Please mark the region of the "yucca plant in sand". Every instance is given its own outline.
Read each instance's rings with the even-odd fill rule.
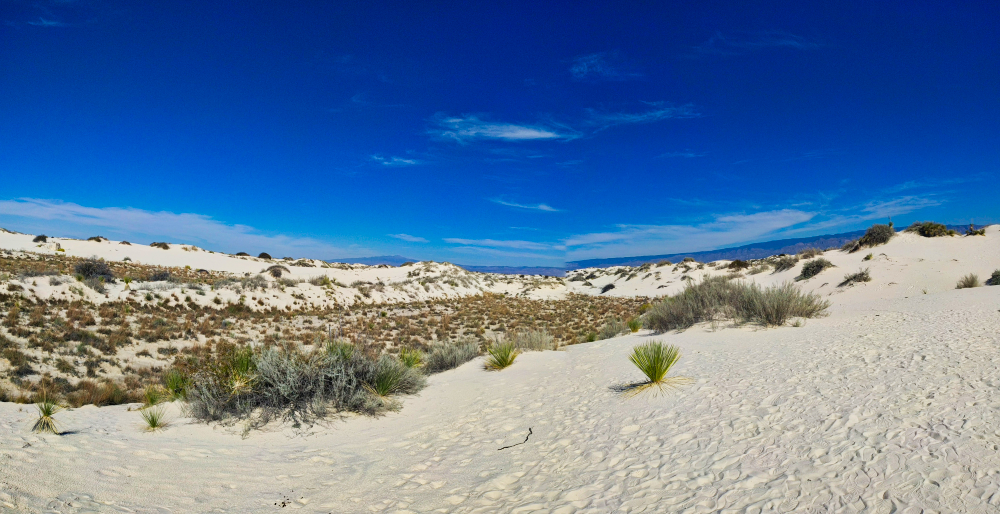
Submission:
[[[651,391],[655,394],[663,393],[667,389],[673,388],[691,382],[688,378],[675,376],[667,377],[668,373],[681,357],[680,349],[674,345],[667,345],[659,341],[652,341],[635,346],[628,359],[646,376],[647,381],[628,385],[622,388],[621,392],[627,397],[632,397],[647,391]]]
[[[161,406],[151,406],[140,411],[141,416],[146,425],[146,430],[150,432],[160,430],[166,427],[168,423],[166,422],[165,415],[165,409]]]
[[[32,432],[59,434],[53,415],[63,409],[47,396],[43,395],[41,401],[35,404],[40,416],[32,427]]]
[[[489,355],[485,362],[485,368],[490,371],[498,371],[511,366],[520,352],[514,343],[509,342],[503,343],[495,343],[486,348]]]

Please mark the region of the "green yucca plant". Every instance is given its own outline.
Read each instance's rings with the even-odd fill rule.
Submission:
[[[496,343],[486,348],[488,355],[485,364],[485,369],[493,371],[498,371],[503,369],[512,365],[519,353],[519,351],[513,343],[510,342],[506,343]]]
[[[424,353],[418,350],[409,348],[402,348],[399,357],[400,361],[408,368],[416,368],[422,366],[424,361]]]
[[[384,357],[378,361],[378,367],[374,376],[370,383],[364,384],[365,389],[377,396],[384,398],[389,396],[399,391],[403,384],[409,369],[405,364],[391,357]]]
[[[687,380],[681,377],[668,377],[667,374],[681,357],[679,348],[674,345],[666,345],[658,341],[651,341],[634,347],[629,359],[646,377],[647,381],[629,386],[623,391],[631,397],[652,388],[661,393],[665,388],[678,386]]]
[[[32,432],[59,434],[53,415],[63,409],[47,396],[43,395],[41,401],[35,404],[39,412],[39,416],[32,428]]]
[[[146,431],[154,431],[159,430],[167,426],[167,423],[165,419],[165,409],[161,406],[157,406],[144,409],[140,411],[140,414],[146,424]]]
[[[145,403],[144,408],[154,406],[162,402],[164,398],[164,394],[161,388],[151,385],[144,390],[144,395]]]
[[[175,369],[170,369],[164,376],[164,384],[167,391],[172,399],[185,399],[189,382],[188,378],[182,373]]]

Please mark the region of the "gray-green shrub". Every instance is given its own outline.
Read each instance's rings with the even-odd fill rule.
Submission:
[[[816,258],[805,263],[802,267],[800,275],[797,279],[803,280],[811,278],[817,275],[825,269],[835,266],[831,262],[823,258]]]
[[[455,368],[475,358],[480,355],[480,348],[478,343],[474,341],[456,341],[458,342],[440,343],[433,345],[426,355],[426,360],[423,368],[426,373],[437,373]]]
[[[726,277],[708,277],[696,284],[690,284],[681,292],[653,305],[644,316],[644,327],[660,332],[685,329],[702,322],[731,319],[739,323],[756,323],[767,326],[783,325],[792,317],[810,318],[822,315],[829,306],[829,302],[814,294],[804,293],[792,283],[763,288],[753,283],[731,280]]]

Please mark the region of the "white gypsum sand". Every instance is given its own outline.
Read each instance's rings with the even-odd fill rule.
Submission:
[[[0,402],[0,504],[13,511],[257,512],[285,506],[312,512],[996,512],[1000,488],[1000,402],[995,391],[1000,384],[1000,286],[955,290],[955,281],[972,271],[984,281],[1000,265],[997,226],[984,237],[927,239],[905,234],[884,245],[852,254],[828,251],[824,256],[839,266],[801,283],[833,301],[829,317],[807,320],[803,326],[772,329],[694,327],[684,332],[652,335],[647,332],[569,347],[559,352],[524,352],[510,368],[493,373],[482,370],[481,358],[433,377],[419,396],[403,398],[403,410],[376,419],[351,415],[300,428],[274,423],[241,439],[239,427],[208,425],[187,420],[179,403],[169,404],[167,429],[145,433],[140,414],[123,406],[64,410],[55,416],[64,435],[37,435],[28,431],[36,416],[33,406]],[[627,357],[633,346],[652,339],[679,345],[684,354],[672,373],[692,378],[693,383],[663,395],[623,399],[612,387],[642,379]],[[872,282],[837,289],[836,284],[860,266],[870,267]],[[764,273],[747,279],[778,282],[784,277]],[[785,273],[785,281],[798,274],[801,264]],[[862,263],[869,250],[876,258]]]

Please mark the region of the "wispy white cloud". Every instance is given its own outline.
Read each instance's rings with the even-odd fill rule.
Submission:
[[[551,124],[519,124],[484,120],[478,115],[448,116],[440,113],[432,119],[432,127],[428,132],[433,136],[440,139],[451,140],[461,143],[479,140],[523,141],[542,140],[570,140],[581,136],[567,127]]]
[[[658,155],[657,158],[694,158],[703,157],[707,155],[707,153],[703,153],[695,152],[688,150],[680,151],[668,152]]]
[[[593,109],[587,109],[589,116],[588,124],[597,126],[597,132],[611,127],[628,124],[639,124],[650,123],[670,119],[697,118],[701,116],[693,104],[688,104],[676,106],[661,102],[643,102],[651,108],[634,112],[610,112]]]
[[[397,234],[386,234],[390,237],[398,239],[409,242],[422,243],[428,243],[429,241],[423,237],[415,236],[403,233]]]
[[[621,58],[617,52],[599,52],[573,58],[569,71],[575,80],[585,80],[622,81],[635,79],[643,77],[641,73],[626,70]]]
[[[819,42],[789,33],[780,31],[767,31],[747,34],[727,35],[718,32],[704,43],[693,48],[693,53],[689,57],[712,55],[726,56],[743,54],[767,48],[786,48],[800,50],[812,50],[822,46]]]
[[[46,19],[41,17],[36,21],[28,21],[27,24],[40,27],[53,28],[67,27],[70,25],[61,21]]]
[[[555,208],[543,203],[535,204],[523,204],[507,201],[500,199],[491,199],[492,202],[502,205],[515,208],[532,210],[536,210],[548,212],[562,212],[562,210]]]
[[[372,155],[370,159],[385,166],[394,167],[402,167],[416,165],[420,164],[421,162],[417,160],[398,157],[384,157],[380,155]]]
[[[254,252],[263,251],[318,258],[332,258],[370,252],[369,250],[351,245],[340,247],[318,239],[277,234],[265,234],[250,226],[224,223],[205,215],[113,207],[96,208],[54,200],[22,198],[11,200],[0,200],[0,221],[20,227],[25,232],[87,237],[99,231],[100,235],[130,240],[163,241],[192,244],[214,250],[230,252],[243,251]]]
[[[552,250],[565,250],[564,246],[559,244],[555,245],[521,240],[505,240],[483,239],[445,238],[444,241],[451,244],[457,244],[469,246],[475,246],[497,248],[508,248],[543,251]]]

